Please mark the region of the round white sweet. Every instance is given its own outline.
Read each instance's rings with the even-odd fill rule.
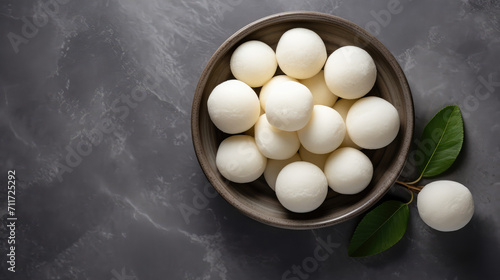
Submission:
[[[365,154],[358,150],[350,147],[343,147],[345,148],[340,148],[333,152],[326,160],[324,171],[328,180],[329,186],[336,192],[342,194],[355,194],[360,192],[368,186],[373,176],[373,166],[371,161]]]
[[[420,217],[430,227],[440,231],[446,232],[458,230],[465,226],[472,218],[474,211],[474,204],[472,195],[468,188],[458,182],[446,180],[441,180],[429,183],[420,191],[417,197],[417,206]]]
[[[267,159],[262,155],[257,146],[253,137],[246,135],[233,135],[223,140],[218,148],[216,156],[216,165],[222,176],[231,181],[238,183],[247,183],[255,180],[262,175],[266,167]]]
[[[350,108],[358,99],[340,99],[333,105],[333,109],[335,109],[342,117],[345,123],[347,116],[348,112]],[[340,146],[341,147],[353,147],[351,148],[361,149],[361,147],[360,147],[353,142],[349,135],[349,131],[346,131],[346,134],[343,141]]]
[[[375,83],[377,72],[375,64],[371,56],[364,50],[355,46],[345,46],[336,50],[329,56],[324,68],[325,80],[328,87],[331,91],[339,97],[347,99],[354,99],[362,97],[371,90]]]
[[[353,142],[359,146],[366,149],[378,149],[389,145],[396,137],[398,133],[400,125],[400,121],[398,113],[395,107],[387,101],[379,97],[370,96],[362,98],[354,103],[349,110],[346,120],[346,125],[348,133]]]
[[[313,211],[321,205],[325,199],[328,191],[328,185],[327,180],[322,170],[315,165],[311,163],[303,161],[298,161],[289,164],[282,169],[277,178],[275,191],[279,202],[287,209],[293,212],[302,213]]]
[[[266,114],[262,114],[259,118],[255,125],[255,138],[257,146],[263,155],[270,159],[283,160],[291,157],[296,154],[300,146],[300,143],[296,131],[286,131],[275,128],[268,122]]]
[[[307,79],[317,74],[322,68],[327,58],[327,53],[325,44],[318,34],[311,30],[303,28],[294,28],[285,32],[279,39],[276,49],[276,55],[279,67],[286,75],[299,79]]]
[[[260,91],[259,95],[260,105],[261,103],[261,107],[265,112],[265,105],[267,101],[267,99],[270,93],[276,90],[277,85],[283,82],[289,81],[293,81],[297,82],[297,80],[288,76],[284,75],[277,75],[272,78],[266,83],[263,85]]]
[[[343,120],[339,113],[330,107],[322,105],[315,105],[310,119],[306,126],[297,132],[300,143],[308,150],[313,153],[321,154],[330,153],[340,146],[344,138],[346,131],[345,125]]]
[[[245,131],[244,134],[247,135],[254,137],[255,137],[255,123],[251,128]],[[265,113],[264,112],[261,107],[260,111],[259,116],[261,116]]]
[[[279,129],[287,131],[296,131],[304,127],[310,119],[313,109],[313,98],[311,93],[307,87],[297,82],[292,81],[288,81],[279,84],[273,92],[268,97],[266,104],[266,112],[267,118],[270,124]]]
[[[339,98],[329,90],[326,84],[323,69],[319,73],[310,78],[306,79],[300,80],[300,84],[301,83],[308,87],[311,92],[313,96],[313,101],[314,105],[324,105],[330,107],[332,107],[337,100]]]
[[[276,56],[272,48],[261,41],[253,40],[252,41],[248,41],[238,46],[231,56],[230,63],[230,68],[232,73],[237,79],[242,81],[252,87],[260,87],[272,78],[277,68],[277,63]]]
[[[312,163],[319,167],[319,168],[323,170],[326,160],[330,154],[329,153],[323,154],[319,154],[313,153],[309,151],[303,146],[302,145],[299,149],[299,154],[302,160],[305,161]]]
[[[260,105],[259,100],[255,92],[251,87],[240,81],[234,79],[223,82],[215,87],[209,96],[207,102],[208,111],[210,118],[217,128],[225,133],[234,134],[243,132],[251,128],[258,119],[260,111]]]
[[[292,157],[284,160],[280,160],[268,159],[264,173],[264,177],[267,183],[272,190],[275,190],[276,182],[276,180],[281,170],[287,165],[293,162],[300,161],[301,159],[302,158],[298,154],[294,154]]]

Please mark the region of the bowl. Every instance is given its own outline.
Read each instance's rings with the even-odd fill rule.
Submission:
[[[396,60],[384,45],[362,28],[349,21],[339,17],[327,14],[314,12],[286,12],[272,15],[258,20],[240,29],[226,40],[211,57],[202,73],[195,91],[192,105],[191,126],[194,149],[200,165],[207,178],[220,195],[237,209],[253,219],[272,226],[291,229],[310,229],[328,226],[348,220],[364,212],[380,200],[396,181],[402,170],[408,154],[414,127],[414,114],[412,96],[405,75]],[[237,46],[248,40],[259,40],[265,42],[275,50],[278,40],[285,31],[297,27],[303,27],[314,31],[323,39],[329,56],[335,49],[345,45],[359,46],[368,52],[374,60],[378,71],[375,85],[368,95],[380,96],[394,105],[400,116],[400,129],[397,137],[391,144],[384,148],[376,150],[363,150],[373,162],[374,174],[371,182],[365,190],[355,195],[340,195],[330,189],[325,202],[317,209],[308,213],[294,213],[287,210],[280,204],[274,192],[267,184],[262,176],[254,182],[242,184],[229,181],[220,174],[216,167],[216,153],[220,142],[228,136],[217,129],[208,117],[207,100],[213,88],[222,82],[233,78],[229,65],[231,55]],[[279,69],[276,75],[282,73]]]

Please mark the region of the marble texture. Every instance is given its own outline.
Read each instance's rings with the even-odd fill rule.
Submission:
[[[7,272],[6,189],[0,193],[0,244],[1,250],[0,279],[126,279],[131,280],[172,279],[491,279],[499,275],[498,257],[500,250],[500,68],[500,2],[492,0],[432,1],[392,0],[266,1],[219,0],[215,1],[107,0],[29,0],[25,1],[3,0],[0,4],[0,165],[2,184],[6,184],[8,170],[15,169],[17,176],[16,273]],[[464,148],[456,163],[439,178],[457,181],[469,186],[477,209],[472,220],[463,230],[451,233],[436,232],[422,223],[412,203],[409,228],[402,240],[387,252],[368,258],[347,258],[347,245],[359,218],[323,229],[303,231],[278,229],[251,220],[233,208],[214,192],[199,166],[193,150],[190,133],[190,112],[192,97],[198,78],[211,55],[224,40],[241,27],[264,16],[292,10],[313,10],[341,16],[369,30],[395,55],[407,76],[415,102],[417,139],[428,120],[444,105],[457,104],[462,108],[466,130]],[[411,154],[403,178],[412,178],[415,154]],[[405,192],[395,187],[386,197],[407,198]]]

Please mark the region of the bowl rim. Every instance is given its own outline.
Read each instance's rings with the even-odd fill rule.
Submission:
[[[305,11],[293,11],[273,14],[254,21],[241,28],[225,40],[213,54],[202,72],[193,97],[191,116],[191,131],[194,149],[198,161],[205,175],[211,184],[224,199],[237,209],[249,217],[265,224],[280,228],[291,229],[314,229],[334,225],[355,217],[366,211],[382,198],[393,185],[402,171],[408,155],[414,131],[414,106],[409,84],[401,67],[393,55],[377,38],[356,24],[338,16],[319,12]],[[329,22],[355,31],[362,34],[364,39],[374,46],[388,63],[398,78],[401,88],[404,101],[403,105],[407,111],[406,130],[402,136],[400,152],[394,160],[395,172],[390,173],[387,180],[389,183],[378,190],[370,197],[360,200],[361,205],[343,215],[321,220],[301,220],[279,219],[263,215],[255,209],[239,202],[230,192],[220,185],[218,177],[209,165],[206,154],[200,139],[199,113],[202,99],[203,91],[212,70],[218,60],[222,56],[242,38],[267,25],[292,21],[307,21],[309,20]]]

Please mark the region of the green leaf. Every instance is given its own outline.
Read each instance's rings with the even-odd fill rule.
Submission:
[[[352,257],[360,257],[374,255],[386,250],[398,242],[403,236],[407,228],[409,217],[409,210],[407,204],[399,201],[390,200],[383,203],[368,213],[361,221],[358,225],[351,239],[348,249],[348,255]]]
[[[423,157],[423,159],[418,167],[421,173],[421,177],[432,177],[440,174],[449,168],[453,163],[457,157],[462,147],[464,135],[463,121],[459,107],[455,105],[450,105],[439,111],[429,122],[424,129],[417,151],[418,155]]]

